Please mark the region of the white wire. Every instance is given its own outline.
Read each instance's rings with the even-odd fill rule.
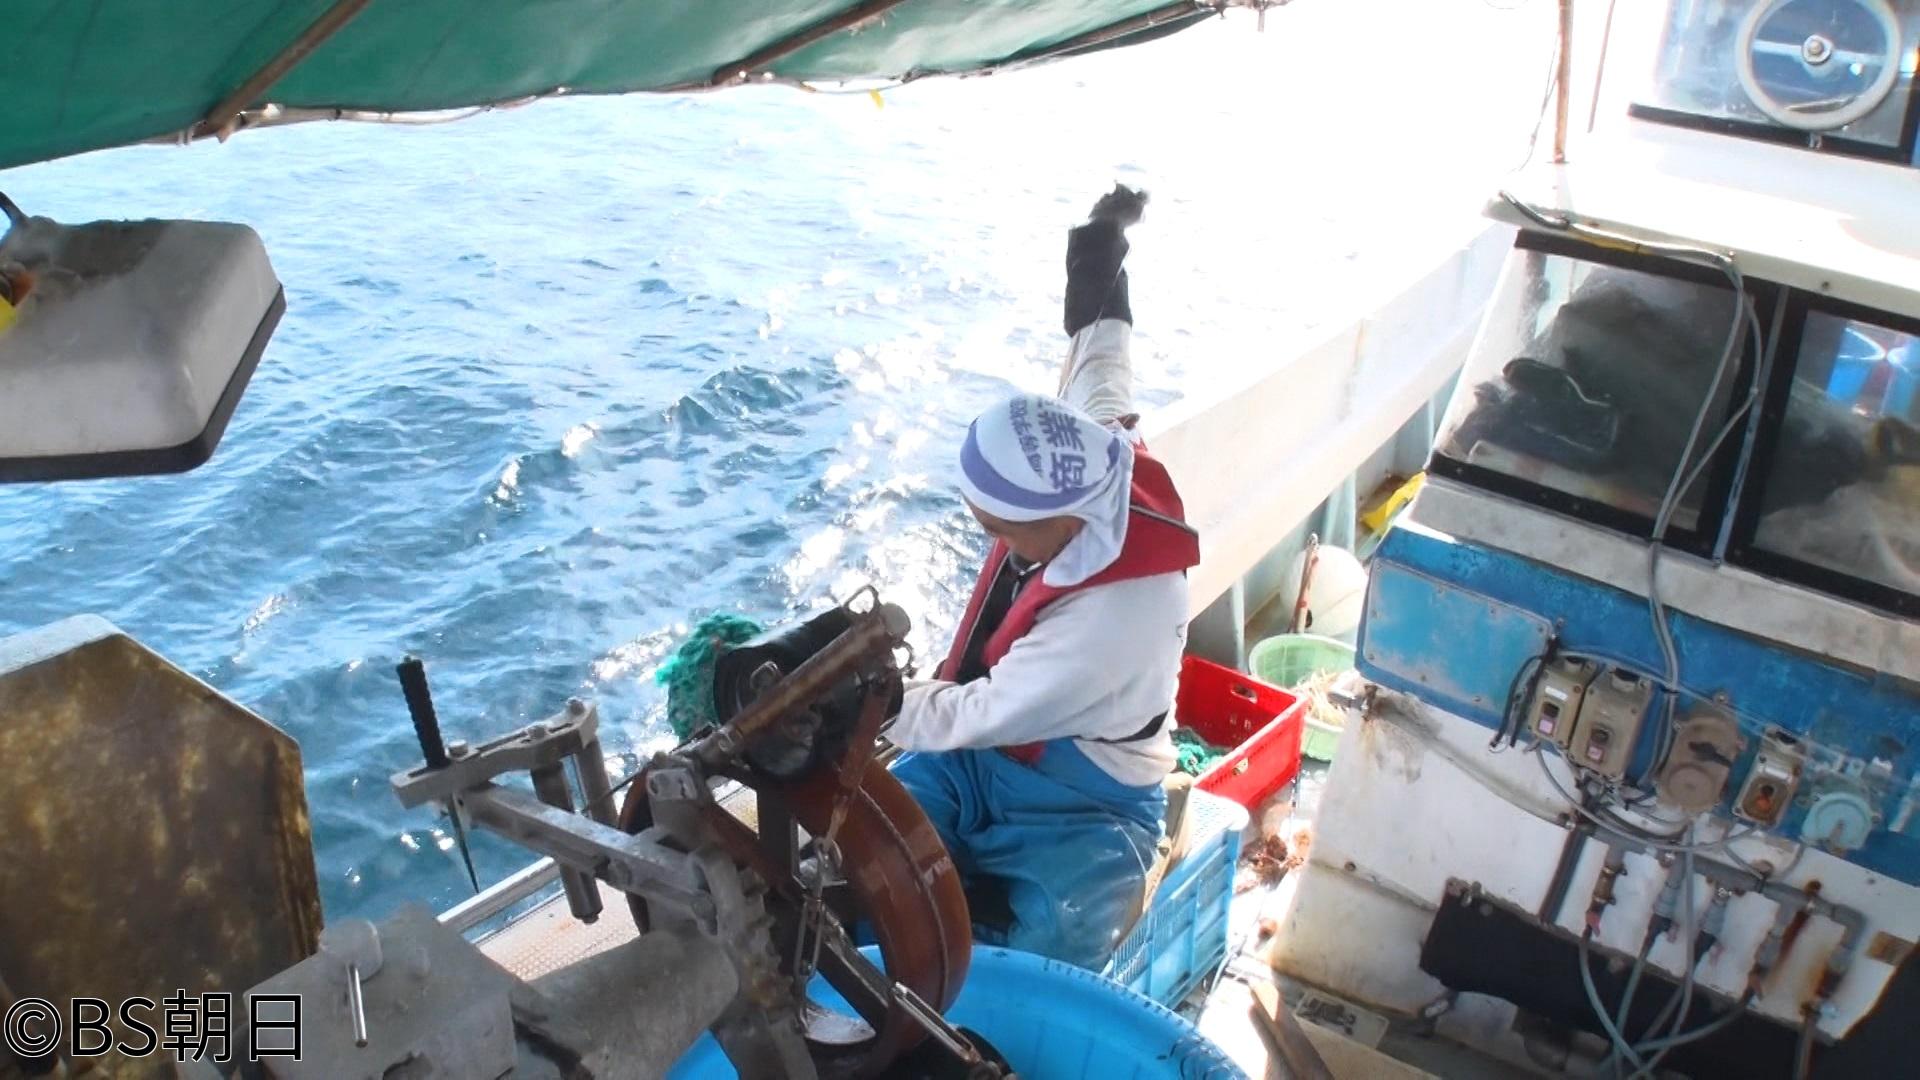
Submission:
[[[1733,285],[1735,311],[1721,359],[1705,393],[1655,520],[1648,549],[1647,598],[1650,613],[1665,665],[1664,684],[1670,691],[1676,687],[1680,676],[1680,665],[1665,607],[1659,597],[1658,565],[1666,533],[1684,490],[1683,483],[1689,475],[1689,467],[1702,430],[1714,406],[1720,385],[1740,352],[1741,333],[1751,313],[1757,327],[1757,314],[1752,314],[1746,292],[1744,278],[1730,257],[1721,260],[1712,253],[1702,252],[1719,263]],[[1715,442],[1715,447],[1734,426],[1737,415],[1730,418]],[[1709,455],[1702,460],[1702,465],[1711,460]]]
[[[1699,408],[1654,523],[1648,553],[1648,607],[1665,666],[1663,683],[1670,691],[1679,687],[1679,660],[1663,604],[1658,595],[1657,569],[1666,531],[1681,494],[1690,486],[1689,466],[1720,386],[1740,353],[1741,332],[1751,319],[1756,332],[1755,347],[1760,350],[1757,313],[1751,311],[1744,277],[1731,254],[1688,245],[1646,240],[1576,223],[1570,217],[1549,215],[1503,190],[1499,196],[1528,219],[1541,226],[1624,247],[1635,252],[1662,255],[1694,263],[1706,263],[1727,276],[1734,295],[1733,316],[1721,358]]]
[[[1539,758],[1543,774],[1571,808],[1608,836],[1653,850],[1687,854],[1720,850],[1733,841],[1752,835],[1757,829],[1752,826],[1730,831],[1714,841],[1674,843],[1670,841],[1643,835],[1635,835],[1626,828],[1622,828],[1599,817],[1590,811],[1573,796],[1553,773],[1546,760],[1546,754],[1538,752],[1539,743],[1529,749]]]
[[[1591,1008],[1611,1042],[1613,1051],[1618,1056],[1624,1058],[1637,1069],[1644,1068],[1644,1062],[1624,1037],[1601,1000],[1591,972],[1591,943],[1595,930],[1590,926],[1582,930],[1578,958],[1583,988]]]
[[[1645,935],[1630,972],[1615,1019],[1615,1025],[1624,1039],[1630,1024],[1631,1005],[1645,971],[1650,953],[1657,939],[1650,931]],[[1611,1050],[1604,1064],[1615,1061],[1618,1055]],[[1615,1064],[1613,1068],[1616,1078],[1620,1075],[1619,1065]]]
[[[1681,901],[1682,929],[1686,952],[1686,967],[1683,973],[1679,1010],[1668,1036],[1669,1040],[1677,1038],[1684,1026],[1690,1013],[1698,958],[1695,954],[1695,940],[1693,910],[1694,863],[1692,850],[1682,852],[1683,894]],[[1652,1077],[1657,1066],[1680,1042],[1671,1042],[1662,1048],[1631,1076],[1629,1080],[1641,1080]]]
[[[1675,688],[1679,695],[1695,701],[1712,702],[1714,707],[1731,715],[1742,728],[1758,733],[1763,733],[1776,726],[1765,720],[1742,712],[1730,703],[1717,700],[1715,693],[1677,682]],[[1588,648],[1568,648],[1560,651],[1559,655],[1582,659],[1605,662],[1649,681],[1659,682],[1658,674],[1641,667],[1638,661],[1610,652]]]
[[[1742,868],[1763,880],[1774,880],[1783,881],[1795,871],[1805,857],[1808,847],[1804,842],[1796,846],[1795,853],[1785,867],[1770,871],[1762,871],[1758,867],[1741,856],[1730,847],[1724,848],[1724,853]]]

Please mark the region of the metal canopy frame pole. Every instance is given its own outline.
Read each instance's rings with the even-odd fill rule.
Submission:
[[[337,0],[325,12],[268,62],[212,108],[188,135],[193,138],[215,135],[224,141],[243,112],[369,5],[372,0]]]
[[[862,0],[851,8],[782,38],[739,60],[722,66],[714,71],[707,84],[711,87],[719,87],[746,80],[760,74],[770,65],[829,36],[881,15],[902,3],[905,0]]]
[[[1027,59],[1034,60],[1046,59],[1108,43],[1133,34],[1157,28],[1171,21],[1186,17],[1222,14],[1230,4],[1221,0],[1179,0],[1159,8],[1082,34],[1047,47]],[[1266,5],[1257,5],[1262,14]]]
[[[1559,0],[1559,56],[1556,79],[1556,125],[1552,160],[1554,164],[1565,164],[1571,99],[1573,17],[1573,0]]]

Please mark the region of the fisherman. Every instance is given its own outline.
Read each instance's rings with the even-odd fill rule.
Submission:
[[[1059,398],[1021,394],[994,406],[974,421],[960,450],[960,491],[993,544],[937,681],[910,686],[889,737],[906,752],[893,770],[934,822],[963,875],[979,939],[1099,969],[1138,914],[1166,809],[1162,783],[1175,763],[1170,716],[1189,614],[1186,571],[1199,561],[1198,541],[1165,468],[1151,457],[1133,426],[1125,228],[1141,219],[1146,195],[1118,185],[1068,237],[1065,326],[1070,342]]]

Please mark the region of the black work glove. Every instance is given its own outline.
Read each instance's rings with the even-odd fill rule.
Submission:
[[[1063,326],[1069,338],[1100,319],[1118,319],[1132,324],[1127,275],[1122,265],[1130,247],[1123,230],[1140,220],[1146,200],[1146,194],[1119,185],[1097,201],[1087,223],[1070,230],[1066,260],[1067,277]]]
[[[1114,190],[1098,199],[1089,215],[1089,222],[1111,222],[1123,230],[1141,221],[1149,196],[1147,192],[1116,183]]]

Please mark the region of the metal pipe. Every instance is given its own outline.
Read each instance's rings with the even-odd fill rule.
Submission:
[[[1813,1010],[1807,1010],[1804,1015],[1801,1031],[1797,1041],[1793,1072],[1794,1080],[1805,1080],[1811,1074],[1811,1063],[1818,1017],[1818,1013]]]
[[[932,1037],[937,1041],[964,1066],[978,1067],[982,1060],[978,1050],[967,1041],[964,1034],[951,1028],[939,1010],[930,1005],[906,985],[897,982],[891,987],[896,1005],[904,1010]]]
[[[682,852],[667,850],[650,831],[633,836],[566,810],[553,807],[517,789],[488,784],[467,794],[463,799],[473,823],[522,846],[551,855],[561,866],[596,873],[622,892],[644,895],[651,904],[667,904],[707,923],[713,919],[713,904],[705,885]]]
[[[1174,20],[1204,14],[1213,15],[1224,10],[1225,4],[1204,2],[1200,0],[1177,0],[1162,7],[1045,47],[1037,52],[989,65],[978,73],[989,74],[1055,58],[1078,50],[1093,48],[1133,34],[1154,29]]]
[[[1593,132],[1597,123],[1597,115],[1601,99],[1601,93],[1618,0],[1609,0],[1601,42],[1600,54],[1597,62],[1587,132]]]
[[[710,76],[707,86],[718,87],[749,79],[770,65],[827,37],[878,16],[899,5],[905,0],[863,0],[852,7],[776,41],[737,61],[721,66]]]
[[[1615,881],[1624,872],[1626,852],[1625,847],[1609,842],[1606,856],[1592,892],[1586,918],[1586,927],[1596,932],[1605,909],[1615,904]]]
[[[1728,905],[1732,895],[1731,891],[1722,886],[1716,886],[1696,937],[1693,949],[1696,969],[1701,959],[1708,954],[1724,932],[1727,916]]]
[[[1586,842],[1594,830],[1594,826],[1584,818],[1576,818],[1568,836],[1538,912],[1539,920],[1549,925],[1557,924],[1576,869],[1585,850]]]
[[[1573,0],[1559,0],[1559,61],[1556,79],[1556,122],[1553,158],[1553,164],[1564,164],[1566,159],[1572,68]]]
[[[212,134],[224,138],[227,127],[247,108],[368,6],[371,0],[337,0],[327,10],[267,63],[217,103],[189,133],[190,138]]]
[[[440,923],[457,932],[463,933],[521,901],[527,899],[558,880],[559,866],[551,857],[540,859],[474,896],[442,912],[437,918]]]
[[[577,869],[562,869],[560,878],[571,911],[577,919],[590,924],[597,919],[603,908],[596,881],[591,875]],[[532,781],[536,796],[547,805],[568,813],[573,810],[571,797],[562,766],[554,764],[532,770]]]
[[[348,971],[348,1003],[354,1041],[356,1047],[365,1048],[369,1042],[365,1013],[361,973],[357,964],[350,964]]]
[[[1755,959],[1749,970],[1747,982],[1747,992],[1757,998],[1762,993],[1764,984],[1782,953],[1785,936],[1789,926],[1802,909],[1799,905],[1782,902],[1778,906],[1774,923],[1756,950]]]
[[[617,812],[613,804],[612,784],[606,766],[605,757],[599,739],[586,739],[574,756],[584,805],[582,810],[587,816],[604,825],[612,826],[616,824]]]

